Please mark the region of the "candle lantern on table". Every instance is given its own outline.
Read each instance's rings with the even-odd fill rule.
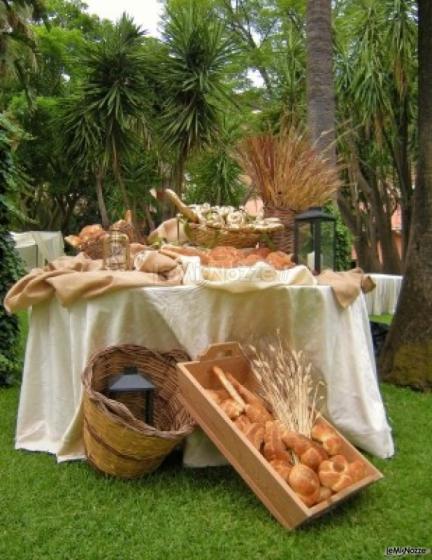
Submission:
[[[320,273],[324,268],[335,269],[336,243],[336,219],[329,214],[323,211],[321,207],[312,207],[306,211],[297,215],[295,219],[295,255],[297,264],[302,264],[308,266],[314,273]]]
[[[110,270],[130,270],[130,246],[129,237],[123,233],[116,227],[111,227],[109,234],[104,240],[103,251],[103,268]]]
[[[155,387],[150,380],[138,371],[136,367],[131,366],[124,368],[122,373],[113,377],[110,382],[108,388],[108,397],[125,404],[128,408],[137,418],[144,419],[146,424],[153,425],[154,395]]]

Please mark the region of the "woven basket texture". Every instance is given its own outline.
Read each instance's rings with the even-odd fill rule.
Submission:
[[[266,204],[264,210],[266,218],[278,218],[284,227],[282,230],[272,233],[271,238],[272,243],[276,249],[283,251],[288,254],[293,254],[295,251],[295,220],[296,212],[288,208],[278,208],[270,204]]]
[[[176,350],[166,353],[161,353],[136,345],[121,345],[108,348],[94,355],[90,360],[82,376],[84,388],[84,444],[89,463],[98,470],[106,474],[126,479],[134,479],[154,471],[166,457],[194,429],[194,422],[180,402],[177,380],[176,365],[178,361],[188,361],[189,357],[182,351]],[[122,394],[122,402],[109,398],[106,394],[110,379],[124,370],[127,366],[134,366],[155,384],[153,426],[146,424],[143,419],[144,403],[141,396],[136,394]]]

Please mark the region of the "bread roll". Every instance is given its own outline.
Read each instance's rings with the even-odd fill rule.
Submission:
[[[326,451],[319,445],[311,441],[311,445],[307,448],[305,452],[299,456],[300,462],[311,468],[316,471],[318,470],[319,466],[324,460],[328,459],[328,455]]]
[[[274,459],[269,462],[270,464],[278,473],[284,480],[288,482],[289,475],[292,469],[292,464],[289,463],[283,460],[278,459]]]
[[[366,474],[366,467],[362,460],[356,460],[354,461],[348,465],[348,473],[351,477],[354,483],[365,478]]]
[[[326,501],[327,500],[332,496],[332,492],[331,489],[324,486],[320,486],[320,489],[318,502]]]
[[[242,408],[237,402],[230,398],[229,398],[221,403],[220,402],[220,407],[228,417],[232,420],[234,420],[239,417],[243,410]]]
[[[273,421],[273,417],[267,410],[264,406],[257,404],[247,404],[245,407],[246,414],[251,421],[252,422],[257,423],[264,424],[269,421]]]
[[[243,432],[245,431],[246,427],[250,425],[251,423],[250,421],[245,414],[241,414],[238,418],[235,419],[234,424]]]
[[[301,464],[297,464],[292,469],[289,475],[288,481],[291,487],[308,507],[311,507],[317,503],[320,495],[320,482],[316,473],[311,469],[305,465]]]
[[[322,462],[319,467],[319,478],[322,485],[331,489],[332,491],[337,492],[352,485],[353,484],[353,480],[349,473],[349,465],[347,459],[342,455],[336,455]]]
[[[81,231],[79,235],[79,236],[83,242],[93,238],[96,234],[103,230],[102,226],[99,224],[92,224],[94,225],[89,225],[84,227]]]
[[[244,433],[249,440],[256,449],[260,450],[264,440],[265,429],[263,425],[254,423],[254,424],[251,423],[244,428]]]
[[[288,448],[293,450],[299,457],[302,455],[313,445],[311,440],[300,434],[296,432],[286,430],[282,434],[282,439],[285,444]]]
[[[322,443],[323,446],[329,455],[336,455],[341,453],[343,446],[343,441],[331,427],[323,423],[318,421],[313,427],[311,433],[312,438]]]
[[[270,461],[276,458],[282,458],[280,453],[287,453],[286,452],[285,446],[281,438],[280,431],[277,422],[267,421],[265,424],[264,442],[264,446],[263,453],[267,460]],[[279,453],[279,457],[276,457],[276,453]]]

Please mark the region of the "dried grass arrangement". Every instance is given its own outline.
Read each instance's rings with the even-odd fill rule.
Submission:
[[[316,382],[312,375],[312,365],[303,353],[290,350],[281,340],[279,333],[275,342],[261,345],[258,350],[256,346],[250,346],[252,370],[263,390],[263,396],[271,407],[275,416],[290,430],[311,438],[311,430],[320,414],[320,410],[324,397],[321,393],[325,385],[323,381]]]
[[[265,134],[244,139],[236,148],[236,157],[243,170],[250,178],[259,192],[265,204],[270,204],[278,208],[288,208],[296,212],[301,212],[312,206],[323,206],[341,186],[338,167],[333,165],[330,160],[318,152],[308,139],[305,132],[298,131],[294,126],[284,130],[277,135]]]

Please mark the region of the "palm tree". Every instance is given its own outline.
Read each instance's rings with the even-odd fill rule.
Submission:
[[[307,60],[307,86],[308,126],[312,141],[336,163],[335,140],[335,99],[333,77],[332,36],[331,13],[331,0],[307,0],[306,28]]]
[[[233,53],[233,42],[225,35],[225,26],[208,7],[193,0],[180,5],[174,4],[167,9],[167,22],[164,32],[164,37],[166,48],[159,59],[157,78],[162,96],[161,117],[162,140],[166,148],[175,150],[174,185],[177,192],[181,195],[183,184],[185,163],[190,153],[200,147],[210,144],[217,135],[220,123],[221,105],[232,103],[224,84],[226,66]]]
[[[416,186],[414,194],[414,209],[408,249],[406,269],[398,306],[380,361],[380,370],[386,379],[402,385],[408,385],[423,389],[430,389],[432,385],[432,296],[430,288],[430,280],[432,276],[432,56],[432,3],[428,0],[418,0],[418,24],[419,30],[418,47],[419,65],[418,120],[418,164]]]
[[[66,108],[63,115],[66,149],[79,167],[91,170],[96,178],[96,187],[102,220],[105,226],[108,220],[102,193],[103,183],[109,170],[111,170],[122,194],[124,206],[129,209],[130,203],[124,179],[124,163],[126,158],[142,141],[146,134],[149,88],[146,78],[148,66],[143,48],[144,31],[124,14],[114,28],[107,30],[102,40],[91,47],[88,55],[83,61],[87,74],[84,82],[75,96],[71,101],[66,103]]]

